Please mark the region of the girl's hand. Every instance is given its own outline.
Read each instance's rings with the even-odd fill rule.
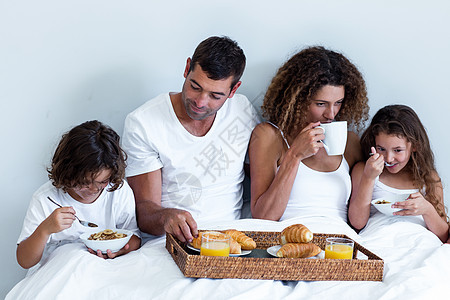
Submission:
[[[394,215],[405,216],[410,216],[423,215],[428,214],[431,210],[435,210],[432,204],[426,200],[420,192],[418,192],[410,195],[407,200],[399,202],[395,202],[392,206],[392,208],[398,208],[403,210],[401,211],[395,212]]]
[[[101,250],[94,251],[93,249],[89,248],[88,247],[88,251],[92,254],[96,255],[101,258],[106,259],[112,259],[116,257],[124,254],[128,252],[129,246],[128,242],[123,248],[118,251],[114,253],[110,250],[108,249],[106,254],[103,254]]]
[[[49,234],[56,233],[71,227],[75,219],[75,210],[71,207],[61,207],[63,208],[58,208],[53,211],[42,223],[43,227]]]
[[[295,138],[290,148],[293,152],[295,156],[300,158],[302,160],[309,157],[314,155],[318,152],[320,148],[323,148],[323,143],[321,142],[325,137],[324,133],[322,128],[315,128],[320,125],[320,122],[314,122],[316,123],[311,123],[306,126]]]
[[[371,179],[374,179],[381,174],[384,168],[384,158],[382,154],[376,153],[375,148],[371,146],[371,156],[367,161],[365,165],[364,170],[363,172],[365,176]]]

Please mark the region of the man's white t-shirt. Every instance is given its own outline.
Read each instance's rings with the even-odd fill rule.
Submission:
[[[176,208],[189,211],[199,225],[203,222],[215,220],[231,220],[239,218],[242,205],[242,182],[244,178],[243,166],[250,136],[253,129],[259,121],[258,115],[252,105],[245,96],[236,94],[233,98],[227,99],[216,115],[213,125],[205,136],[199,137],[193,135],[186,130],[180,122],[175,113],[168,93],[159,96],[147,102],[127,116],[122,140],[123,148],[128,156],[126,173],[128,177],[142,174],[161,169],[162,175],[162,206],[166,208]]]

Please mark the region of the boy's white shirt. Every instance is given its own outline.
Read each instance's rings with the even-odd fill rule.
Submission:
[[[81,225],[76,218],[71,227],[60,232],[51,234],[47,242],[53,246],[57,246],[69,242],[79,241],[79,237],[82,233],[89,232],[97,232],[106,229],[113,229],[118,228],[130,230],[140,238],[140,233],[136,223],[134,195],[126,180],[120,189],[112,192],[106,191],[110,186],[105,188],[95,202],[88,204],[84,204],[74,199],[67,193],[60,189],[55,188],[50,181],[44,184],[34,193],[24,220],[22,230],[18,239],[17,244],[29,237],[44,220],[58,207],[47,199],[48,196],[58,203],[63,206],[72,206],[76,212],[77,217],[83,220],[95,223],[100,227],[96,228],[92,228]]]

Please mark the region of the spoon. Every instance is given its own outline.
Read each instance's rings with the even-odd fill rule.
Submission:
[[[390,164],[385,161],[384,163],[386,165],[384,166],[391,167],[395,165],[395,162],[394,164]],[[372,156],[376,153],[371,153],[373,152],[369,153],[369,156]]]
[[[90,227],[98,227],[98,225],[94,223],[89,222],[81,220],[75,215],[74,215],[83,226]],[[53,200],[48,196],[47,198],[53,203],[59,207],[63,207],[62,206]]]

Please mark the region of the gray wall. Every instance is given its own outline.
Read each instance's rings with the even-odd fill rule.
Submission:
[[[16,264],[15,256],[16,242],[31,195],[46,179],[46,170],[52,153],[62,133],[73,126],[90,119],[98,119],[108,124],[122,134],[125,115],[147,100],[163,92],[180,90],[185,61],[200,41],[211,35],[227,35],[238,41],[247,55],[248,63],[239,92],[247,95],[258,106],[269,81],[281,64],[295,52],[307,45],[318,44],[343,52],[359,67],[367,81],[372,114],[385,104],[398,103],[408,104],[416,110],[427,128],[435,153],[438,170],[447,187],[450,179],[449,135],[446,131],[450,105],[448,87],[450,63],[450,8],[447,1],[352,1],[348,0],[296,1],[242,1],[230,0],[219,3],[211,1],[103,1],[72,0],[12,1],[0,0],[0,91],[1,165],[0,180],[2,189],[0,217],[2,236],[0,247],[2,256],[0,272],[0,296],[4,296],[26,273]]]

